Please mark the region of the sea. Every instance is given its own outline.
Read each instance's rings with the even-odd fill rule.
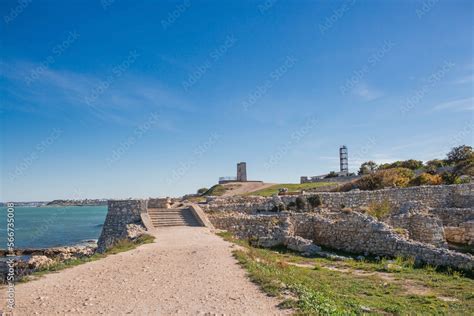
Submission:
[[[64,207],[14,207],[14,233],[15,248],[21,249],[28,248],[45,248],[75,245],[98,239],[100,235],[107,211],[107,206],[68,206]],[[7,249],[7,207],[0,207],[0,249]]]

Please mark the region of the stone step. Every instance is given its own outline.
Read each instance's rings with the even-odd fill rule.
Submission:
[[[162,218],[169,217],[180,217],[184,215],[180,214],[149,214],[149,217],[158,217]]]
[[[192,224],[186,222],[172,221],[169,221],[165,222],[157,222],[151,223],[155,226],[166,225],[185,226],[190,225]]]
[[[148,213],[152,223],[154,227],[177,226],[200,226],[199,222],[195,217],[191,210],[187,209],[175,209],[153,208],[149,208]]]
[[[168,223],[179,223],[186,224],[190,222],[188,221],[180,221],[177,220],[173,221],[153,221],[151,222],[155,224]]]
[[[184,216],[178,215],[180,216],[150,216],[151,219],[161,220],[172,219],[192,219],[195,217],[189,216]]]
[[[161,223],[157,224],[153,224],[155,228],[156,227],[170,227],[187,226],[198,226],[196,225],[181,224],[169,223]]]

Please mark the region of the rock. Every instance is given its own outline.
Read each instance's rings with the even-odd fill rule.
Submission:
[[[313,243],[312,241],[298,236],[293,236],[289,237],[286,237],[285,242],[286,246],[290,249],[299,252],[303,253],[306,255],[314,255],[320,252],[321,248]]]
[[[282,245],[284,243],[283,242],[280,238],[276,238],[272,236],[264,236],[266,237],[261,237],[256,240],[256,242],[251,243],[256,246],[266,248],[270,248]]]
[[[35,270],[40,268],[44,268],[52,265],[55,261],[43,255],[37,255],[30,257],[27,262],[29,268]]]
[[[127,232],[127,238],[132,239],[133,239],[137,238],[145,233],[145,229],[141,226],[136,224],[127,224],[126,230]]]

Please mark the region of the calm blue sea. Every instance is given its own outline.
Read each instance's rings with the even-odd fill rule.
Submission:
[[[107,211],[107,206],[71,206],[69,207],[15,207],[15,248],[41,248],[71,245],[77,244],[87,240],[98,239],[104,222]],[[0,207],[0,249],[6,249],[6,234],[7,212],[5,207]]]

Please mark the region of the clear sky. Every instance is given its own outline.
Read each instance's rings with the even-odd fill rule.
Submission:
[[[111,0],[83,1],[12,1],[0,0],[1,58],[0,67],[1,163],[1,200],[49,200],[59,198],[117,198],[180,195],[215,184],[220,176],[235,176],[236,162],[247,161],[248,178],[270,182],[298,182],[301,175],[319,175],[338,168],[338,149],[343,143],[349,147],[350,170],[355,172],[360,163],[371,159],[379,163],[410,158],[425,160],[440,158],[453,146],[473,143],[474,116],[473,1],[280,1],[180,1],[176,2]]]

